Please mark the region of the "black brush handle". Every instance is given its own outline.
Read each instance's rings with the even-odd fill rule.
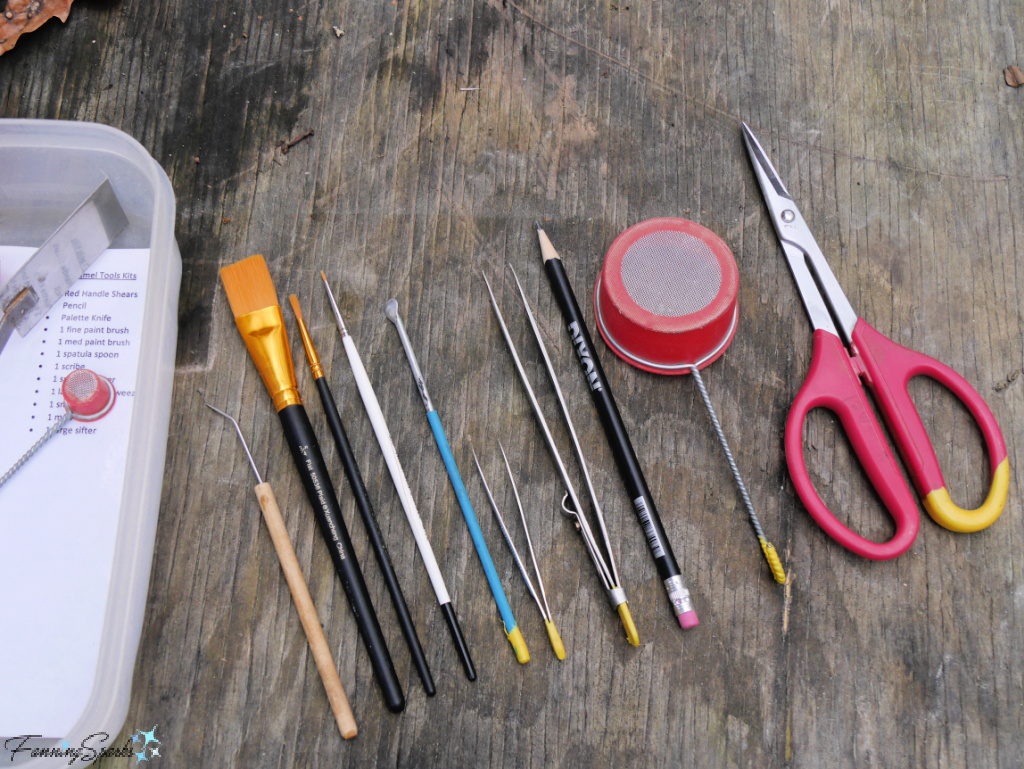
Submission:
[[[405,708],[405,699],[374,609],[366,588],[321,451],[304,407],[299,403],[280,410],[279,415],[291,452],[322,535],[326,542],[336,570],[340,578],[388,710],[397,713]]]
[[[607,440],[615,458],[618,469],[641,524],[660,577],[664,580],[680,575],[680,571],[646,481],[611,391],[591,337],[560,259],[548,259],[543,265],[578,359],[582,367],[593,402],[598,412]]]
[[[436,688],[419,638],[385,543],[383,539],[358,466],[332,393],[325,377],[320,377],[315,380],[329,426],[377,562],[383,576],[398,618],[402,632],[427,695],[435,696]]]
[[[477,676],[467,643],[463,635],[452,602],[439,604],[444,616],[464,670],[468,680],[475,681]]]

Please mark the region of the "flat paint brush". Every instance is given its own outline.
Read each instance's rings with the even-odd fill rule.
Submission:
[[[221,269],[220,275],[239,330],[272,399],[280,420],[295,464],[355,618],[386,705],[393,712],[401,712],[405,706],[405,699],[374,609],[366,588],[321,451],[298,392],[283,318],[272,280],[263,257],[257,254]]]
[[[444,617],[467,678],[471,681],[476,681],[476,671],[448,591],[401,465],[388,428],[368,375],[353,341],[348,332],[329,286],[325,273],[321,272],[324,287],[341,334],[344,347],[362,400],[418,548],[440,608]]]
[[[290,295],[289,300],[294,312],[306,355],[338,453],[340,457],[373,551],[387,587],[414,664],[428,696],[435,696],[436,688],[409,610],[367,494],[364,482],[346,433],[341,417],[295,295]]]
[[[255,492],[283,572],[295,605],[340,732],[345,739],[353,739],[357,734],[357,726],[320,621],[296,556],[271,485],[263,481],[257,469],[237,421],[231,416],[206,402],[209,408],[230,421],[236,430],[257,480]]]
[[[419,365],[398,311],[398,302],[390,298],[385,305],[385,316],[395,325],[426,412],[433,435],[461,509],[481,564],[495,600],[507,637],[515,652],[518,661],[523,664],[529,662],[530,656],[525,641],[514,617],[494,566],[488,549],[437,412],[432,403]]]
[[[685,584],[650,491],[622,419],[562,262],[543,229],[537,222],[536,227],[545,271],[587,384],[621,477],[633,505],[669,600],[679,623],[684,630],[699,625],[689,591]]]

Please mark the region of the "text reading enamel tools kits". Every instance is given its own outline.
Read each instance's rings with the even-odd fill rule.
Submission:
[[[481,564],[494,597],[507,637],[515,652],[518,661],[523,664],[529,662],[530,656],[525,641],[513,615],[492,560],[438,415],[431,401],[424,378],[398,311],[398,302],[390,298],[385,305],[385,315],[394,324],[407,357],[412,374],[425,409],[432,432],[460,506]]]
[[[277,501],[270,484],[262,480],[237,421],[233,417],[206,402],[205,406],[232,422],[257,480],[256,495],[302,625],[328,697],[336,722],[343,737],[349,740],[357,735],[357,726],[320,621],[285,526]]]
[[[639,638],[629,610],[625,592],[609,567],[583,513],[583,509],[566,470],[542,411],[527,377],[487,278],[483,276],[493,309],[520,379],[525,389],[537,421],[567,492],[571,508],[563,502],[561,510],[572,519],[583,540],[613,607],[617,611],[630,644],[639,646]],[[610,553],[610,545],[606,540],[605,545]]]
[[[344,347],[362,400],[412,532],[435,594],[466,675],[470,681],[476,681],[476,671],[443,577],[441,573],[393,443],[391,436],[368,375],[353,341],[349,334],[328,283],[325,273],[321,272],[324,288],[341,334]]]
[[[65,427],[69,421],[92,422],[99,420],[110,411],[116,400],[116,391],[111,380],[83,367],[70,372],[64,379],[61,385],[61,392],[65,411],[53,424],[15,463],[0,479],[0,488],[51,438]]]
[[[546,273],[580,364],[620,474],[633,505],[669,600],[682,628],[688,629],[700,624],[686,586],[617,406],[562,262],[546,234],[537,222],[537,231]]]
[[[511,552],[513,559],[525,582],[529,593],[535,602],[544,620],[551,644],[556,656],[560,660],[564,660],[566,656],[564,646],[554,622],[546,596],[543,580],[541,576],[521,501],[508,460],[500,441],[499,445],[519,511],[535,575],[540,593],[539,597],[513,542],[487,483],[478,459],[474,451],[473,457],[487,496],[505,540]]]
[[[785,583],[785,573],[775,548],[766,537],[699,371],[719,358],[730,345],[738,325],[738,269],[730,249],[716,234],[696,223],[680,218],[656,218],[636,224],[619,235],[609,248],[595,286],[594,303],[598,329],[609,348],[631,366],[659,375],[691,375],[694,379],[773,578],[780,584]]]
[[[296,295],[291,295],[290,300],[308,361],[336,447],[340,456],[361,518],[376,559],[390,595],[402,632],[427,695],[435,696],[436,688],[426,658],[392,562],[378,525],[357,463],[339,412],[317,352],[303,318]]]
[[[863,388],[868,387],[930,516],[943,527],[958,532],[975,532],[992,524],[1002,512],[1008,494],[1009,466],[1003,437],[992,413],[974,387],[943,363],[887,340],[855,313],[788,191],[746,123],[742,127],[744,141],[774,226],[815,333],[810,371],[788,415],[785,437],[787,463],[799,497],[816,521],[833,539],[859,555],[877,560],[899,556],[912,545],[919,527],[919,513]],[[851,531],[830,512],[812,485],[803,457],[803,426],[808,412],[816,407],[833,411],[839,418],[861,464],[897,526],[893,538],[883,543],[872,542]],[[951,501],[932,445],[907,389],[910,378],[924,375],[944,385],[964,404],[979,425],[987,447],[992,473],[992,483],[986,501],[976,510],[962,510]]]

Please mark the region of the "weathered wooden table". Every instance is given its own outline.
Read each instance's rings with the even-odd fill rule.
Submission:
[[[1024,92],[1002,82],[1024,28],[1021,3],[498,2],[201,2],[79,0],[65,26],[52,21],[0,59],[1,115],[100,121],[135,135],[168,171],[178,200],[177,235],[184,261],[174,406],[149,603],[125,733],[157,724],[162,753],[153,766],[565,766],[1020,767],[1024,762],[1024,559],[1021,554],[1022,262],[1018,238]],[[1013,473],[1010,502],[995,526],[974,535],[954,535],[925,518],[913,549],[892,562],[870,563],[835,546],[812,521],[794,495],[781,450],[785,417],[809,363],[811,334],[741,144],[741,118],[761,136],[857,309],[885,335],[951,364],[983,393],[1004,429]],[[734,344],[704,375],[757,508],[790,573],[785,588],[771,581],[692,380],[640,374],[598,347],[702,617],[700,628],[684,634],[674,622],[574,362],[541,268],[532,225],[539,217],[559,249],[586,311],[604,252],[621,229],[654,216],[684,216],[715,230],[733,248],[740,270],[740,327]],[[385,712],[352,617],[260,381],[235,329],[216,270],[257,251],[266,255],[279,292],[301,297],[440,688],[427,700],[412,668],[294,337],[301,386],[332,466],[354,542],[410,702],[403,716]],[[610,520],[642,646],[628,646],[576,535],[556,511],[561,489],[488,306],[479,270],[497,282],[512,329],[552,421],[556,407],[514,296],[504,262],[514,263],[540,316]],[[480,670],[474,685],[463,677],[355,388],[317,280],[327,270],[379,395]],[[239,417],[260,467],[274,485],[360,725],[355,741],[341,741],[252,493],[253,478],[232,431],[203,408],[197,390]],[[396,296],[534,660],[520,667],[510,651],[383,303]],[[496,438],[510,450],[529,505],[538,554],[569,656],[558,663],[488,510],[469,453],[475,447],[494,479],[501,478]],[[890,526],[830,417],[818,414],[806,434],[807,452],[819,490],[846,520],[874,538],[888,537]],[[974,506],[985,497],[988,469],[979,434],[964,411],[937,385],[913,385],[956,501]],[[500,503],[513,510],[506,483],[497,482]],[[315,131],[285,154],[280,144]]]

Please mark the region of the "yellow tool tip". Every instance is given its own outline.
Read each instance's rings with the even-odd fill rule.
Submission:
[[[626,633],[629,643],[634,646],[639,646],[639,636],[629,610],[628,606],[625,602],[618,605],[617,610]]]
[[[763,538],[759,538],[763,552],[771,570],[773,576],[777,583],[781,584],[785,584],[786,580],[785,572],[776,550],[773,545]]]
[[[517,660],[522,664],[527,664],[530,660],[530,655],[525,640],[522,635],[520,630],[517,625],[514,629],[506,634],[515,652]]]
[[[322,280],[325,282],[327,282],[327,278],[326,274],[322,269],[320,273],[321,274]]]
[[[546,629],[553,649],[558,659],[563,661],[566,657],[566,652],[561,638],[553,621],[549,620],[545,620]]]

